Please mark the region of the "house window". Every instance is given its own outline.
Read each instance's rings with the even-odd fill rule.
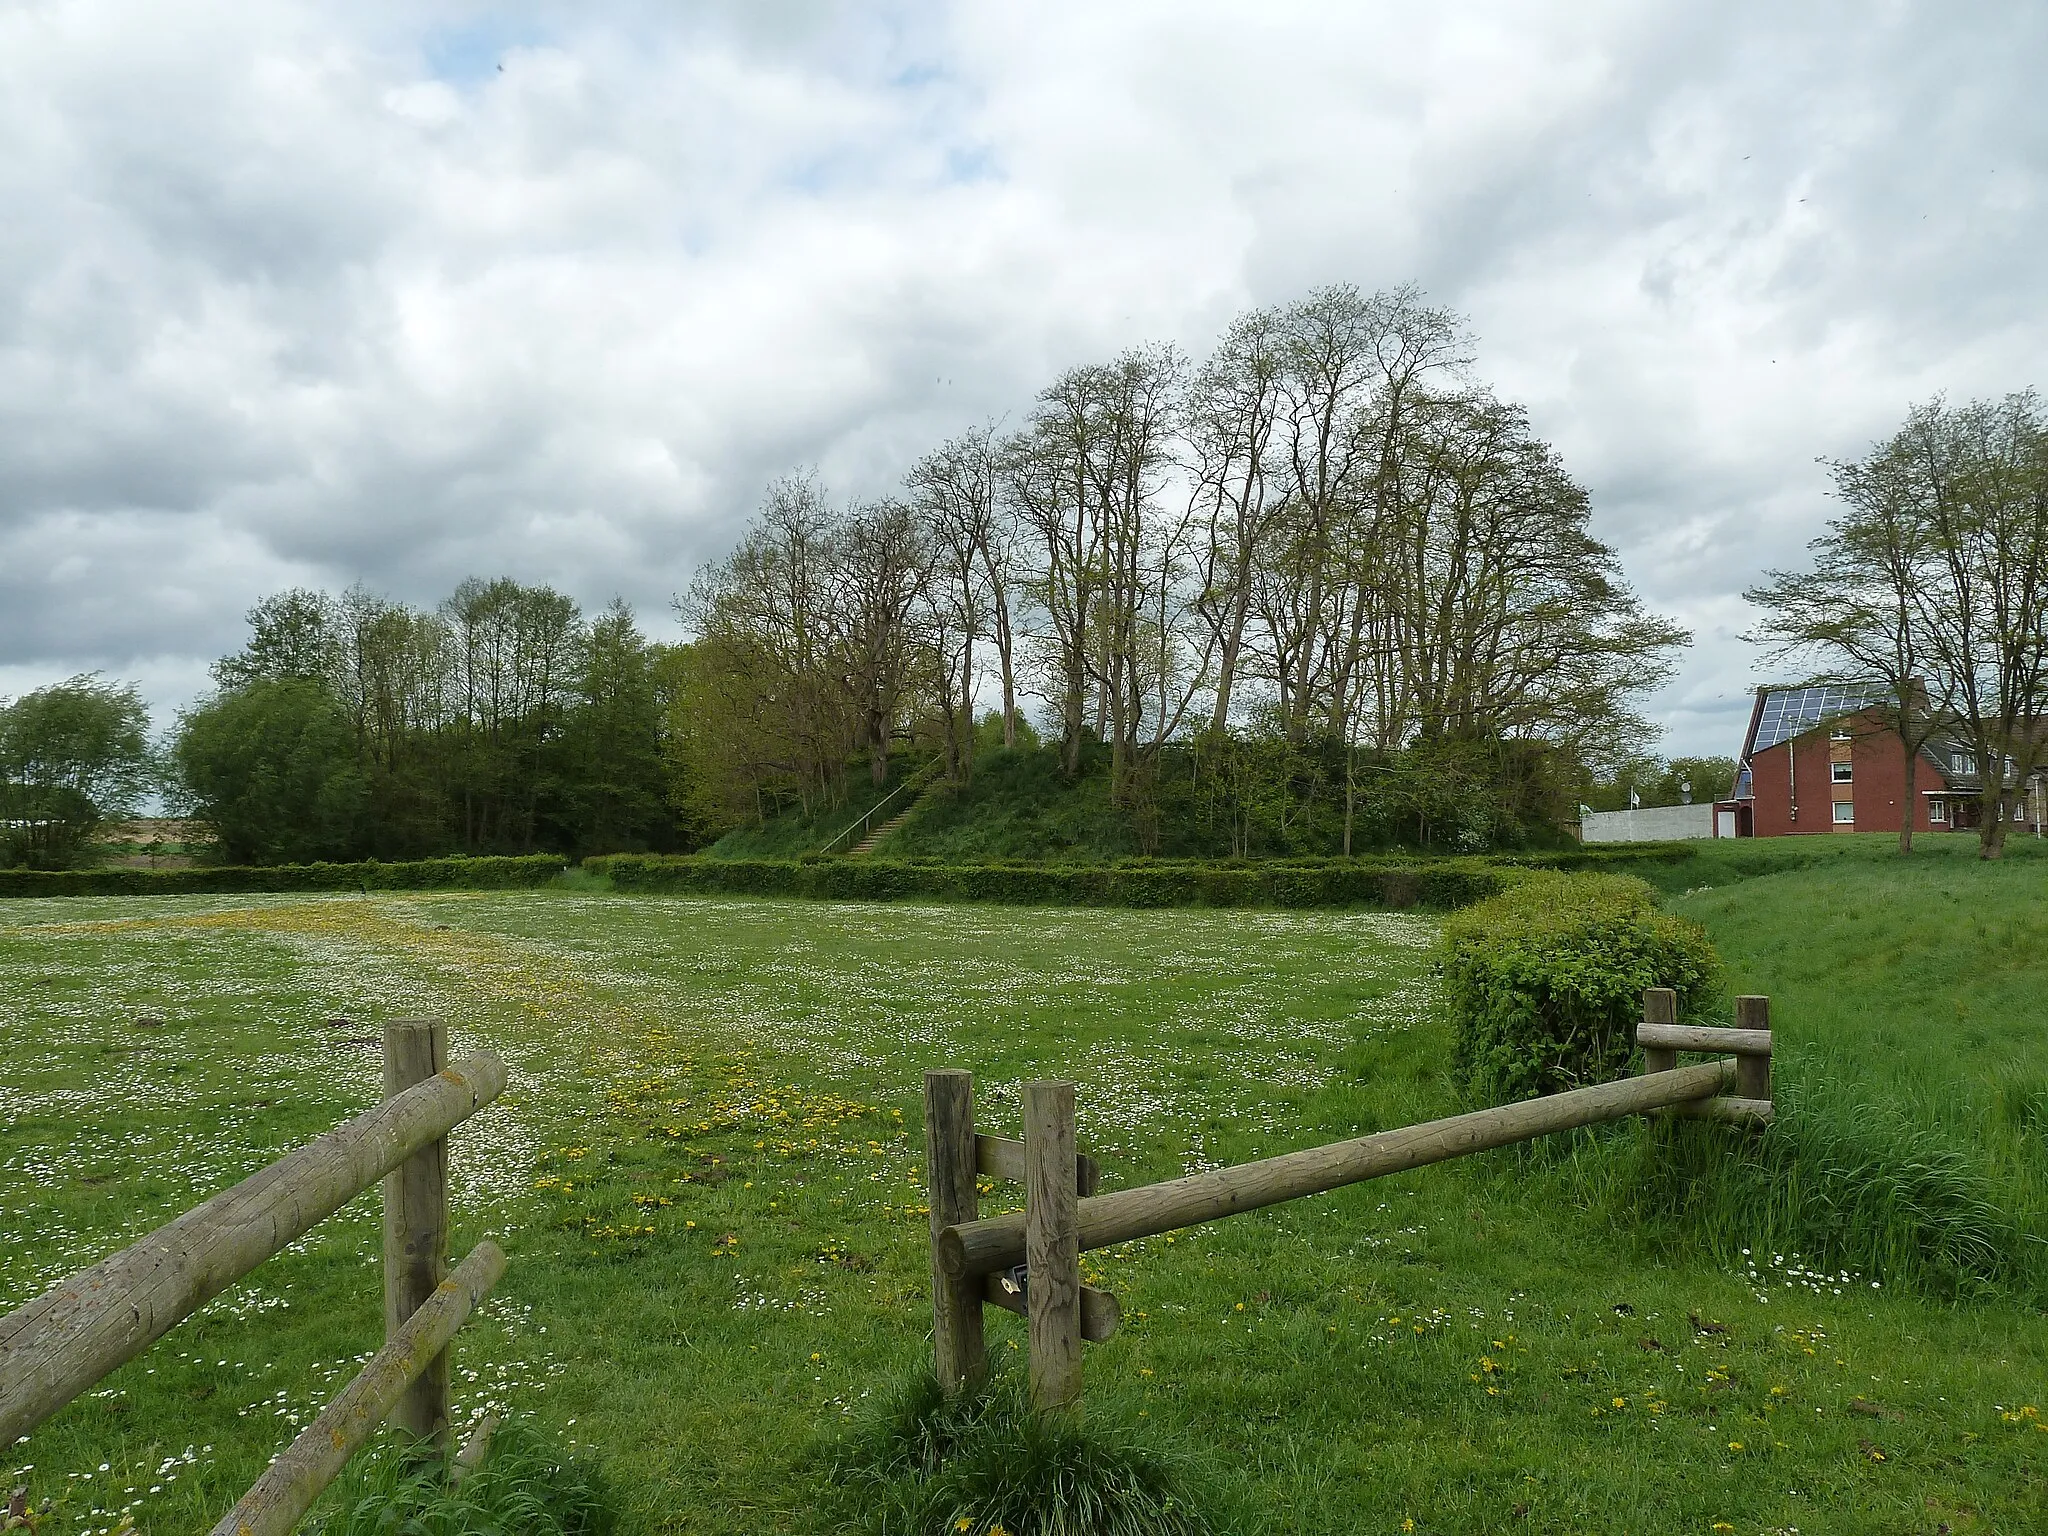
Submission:
[[[1831,764],[1831,780],[1835,783],[1844,783],[1851,782],[1853,774],[1853,765],[1848,762],[1836,762]]]
[[[1833,805],[1833,819],[1836,824],[1853,824],[1854,818],[1853,801],[1835,801]]]
[[[1975,760],[1970,754],[1956,753],[1953,760],[1955,772],[1961,775],[1969,775],[1975,773]]]
[[[1946,802],[1939,799],[1929,801],[1928,816],[1929,824],[1946,824],[1948,820],[1948,811]]]

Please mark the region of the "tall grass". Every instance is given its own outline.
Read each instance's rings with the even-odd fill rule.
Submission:
[[[845,1496],[848,1523],[875,1536],[1206,1536],[1213,1527],[1193,1500],[1183,1462],[1130,1433],[1075,1414],[1031,1413],[1015,1376],[1005,1373],[980,1391],[947,1397],[929,1371],[904,1382],[874,1414],[829,1448],[832,1477]]]
[[[1898,1106],[1872,1101],[1863,1087],[1830,1074],[1816,1052],[1779,1061],[1775,1122],[1760,1133],[1699,1121],[1639,1121],[1586,1132],[1531,1155],[1538,1173],[1561,1181],[1572,1199],[1616,1228],[1654,1237],[1658,1248],[1693,1247],[1738,1272],[1757,1256],[1797,1259],[1806,1267],[1954,1301],[2003,1294],[2038,1303],[2048,1297],[2048,1210],[2040,1169],[1999,1159],[1983,1141]],[[2022,1115],[2033,1114],[2038,1085],[2015,1090]]]
[[[564,1454],[535,1431],[516,1423],[500,1426],[481,1465],[451,1488],[446,1463],[437,1456],[418,1456],[393,1443],[356,1459],[305,1529],[312,1536],[608,1536],[617,1526],[616,1502],[594,1466]]]

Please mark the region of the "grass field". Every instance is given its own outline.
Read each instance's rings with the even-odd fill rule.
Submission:
[[[0,1308],[13,1305],[374,1098],[377,1019],[440,1011],[461,1048],[488,1043],[514,1066],[514,1089],[456,1138],[457,1249],[491,1233],[513,1256],[501,1293],[457,1344],[463,1411],[500,1401],[603,1460],[636,1532],[834,1531],[845,1524],[820,1447],[923,1359],[927,1325],[916,1084],[925,1065],[963,1065],[980,1073],[984,1121],[1013,1131],[1018,1081],[1047,1073],[1079,1080],[1082,1137],[1118,1185],[1449,1112],[1425,918],[1404,915],[1026,910],[658,899],[550,892],[419,897],[74,899],[0,906]],[[1671,1219],[1633,1219],[1585,1167],[1622,1153],[1593,1137],[1547,1158],[1498,1154],[1089,1257],[1090,1274],[1124,1299],[1126,1330],[1087,1355],[1089,1420],[1146,1433],[1209,1467],[1204,1494],[1224,1528],[1262,1531],[1629,1532],[2018,1532],[2048,1527],[2048,1321],[2018,1293],[1951,1306],[1765,1253],[1715,1255]],[[1794,1050],[1824,1053],[1852,1088],[1949,1127],[2023,1190],[2040,1172],[2040,1131],[2024,1106],[2047,1012],[2037,864],[1930,863],[1907,873],[1880,926],[1844,863],[1751,878],[1676,898],[1717,933],[1740,988],[1772,991]],[[0,1469],[65,1502],[54,1530],[203,1531],[380,1336],[374,1193],[235,1289],[21,1445]],[[1954,882],[1954,945],[1998,960],[1992,977],[1950,959],[1917,902]],[[995,1353],[1015,1358],[1022,1325],[991,1313]],[[1884,966],[1850,966],[1881,926]]]

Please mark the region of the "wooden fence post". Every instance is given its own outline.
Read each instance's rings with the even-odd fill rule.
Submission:
[[[1643,1022],[1647,1024],[1675,1024],[1677,1020],[1677,996],[1675,990],[1667,988],[1649,988],[1644,991],[1643,1008]],[[1644,1047],[1644,1069],[1645,1074],[1675,1069],[1677,1063],[1677,1051],[1672,1049]]]
[[[1737,1059],[1737,1093],[1744,1098],[1768,1102],[1772,1099],[1770,1055],[1744,1054]],[[1769,997],[1746,995],[1736,998],[1736,1026],[1740,1028],[1769,1031]]]
[[[941,1387],[949,1394],[978,1384],[986,1374],[981,1283],[979,1276],[950,1276],[939,1263],[938,1235],[945,1227],[978,1219],[977,1169],[971,1073],[957,1070],[927,1070],[924,1075],[926,1165],[932,1248],[934,1366]]]
[[[1078,1405],[1082,1385],[1080,1279],[1080,1240],[1075,1173],[1075,1084],[1067,1081],[1033,1081],[1024,1086],[1024,1137],[1026,1152],[1026,1252],[1030,1398],[1035,1409],[1046,1411]]]
[[[395,1340],[406,1323],[440,1286],[447,1270],[448,1224],[446,1173],[447,1143],[445,1137],[422,1148],[384,1177],[383,1259],[386,1339]],[[388,1020],[383,1029],[385,1090],[387,1100],[438,1074],[446,1064],[446,1032],[442,1019]],[[449,1354],[443,1346],[402,1395],[390,1419],[397,1427],[445,1452],[449,1431]]]

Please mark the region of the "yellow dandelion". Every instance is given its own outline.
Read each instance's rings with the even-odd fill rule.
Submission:
[[[1740,1441],[1730,1441],[1727,1448],[1732,1452],[1739,1453],[1743,1451],[1745,1445]]]

